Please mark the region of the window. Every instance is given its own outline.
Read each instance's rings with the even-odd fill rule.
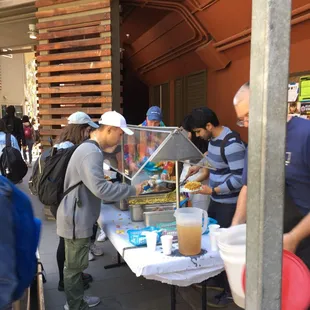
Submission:
[[[155,105],[160,107],[162,111],[163,115],[163,121],[166,125],[170,125],[170,98],[169,83],[165,83],[165,84],[158,85],[151,88],[150,98],[151,106]]]
[[[176,79],[175,82],[175,120],[176,126],[180,124],[185,116],[189,114],[195,108],[199,107],[206,106],[206,71],[195,73],[184,77]]]

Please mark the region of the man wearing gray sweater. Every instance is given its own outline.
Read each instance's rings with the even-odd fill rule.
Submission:
[[[82,277],[82,273],[88,266],[88,255],[90,240],[93,230],[93,226],[96,222],[100,214],[101,200],[110,201],[117,201],[132,196],[140,194],[143,186],[139,185],[135,187],[124,184],[112,184],[104,179],[103,164],[104,158],[101,150],[119,144],[124,132],[130,135],[134,134],[127,126],[125,119],[122,115],[114,111],[110,111],[102,115],[99,123],[101,126],[91,134],[90,142],[81,144],[74,152],[69,162],[66,173],[64,185],[65,190],[81,182],[81,184],[73,189],[68,195],[64,197],[59,206],[57,213],[57,234],[65,239],[65,254],[64,283],[67,302],[64,308],[72,310],[83,310],[96,305],[100,302],[100,298],[84,296],[84,291]]]

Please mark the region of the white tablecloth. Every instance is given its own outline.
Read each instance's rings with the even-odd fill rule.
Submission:
[[[156,252],[149,252],[146,247],[134,247],[129,241],[127,233],[127,229],[136,229],[144,227],[143,222],[136,223],[131,221],[129,211],[123,212],[116,208],[112,205],[102,204],[100,221],[104,225],[104,229],[110,241],[123,258],[132,271],[138,276],[143,276],[148,279],[156,280],[173,285],[182,286],[188,286],[195,283],[199,283],[224,271],[224,264],[218,252],[211,252],[208,235],[202,235],[202,249],[208,250],[206,254],[197,257],[173,256],[167,256],[162,253],[161,246],[158,246]],[[178,244],[174,242],[173,247],[177,250]]]

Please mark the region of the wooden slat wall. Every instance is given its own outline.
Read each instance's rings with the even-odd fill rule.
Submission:
[[[38,42],[36,50],[38,94],[40,131],[42,146],[48,145],[48,137],[55,139],[60,132],[62,127],[66,125],[68,116],[77,111],[83,111],[91,116],[94,120],[98,120],[100,115],[112,108],[112,96],[113,92],[112,85],[112,28],[111,13],[112,0],[36,0],[37,11],[36,16],[38,20],[37,26],[38,32]]]

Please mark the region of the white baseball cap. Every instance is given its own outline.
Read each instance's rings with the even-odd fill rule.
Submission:
[[[81,125],[83,124],[87,124],[92,127],[95,128],[99,128],[99,125],[98,125],[91,120],[90,116],[83,112],[79,112],[81,111],[71,114],[68,118],[68,124],[77,124]]]
[[[125,133],[129,135],[133,135],[135,133],[127,127],[127,124],[125,118],[119,113],[115,111],[108,111],[102,115],[99,121],[99,124],[106,125],[110,126],[117,127],[121,128],[124,132]]]

